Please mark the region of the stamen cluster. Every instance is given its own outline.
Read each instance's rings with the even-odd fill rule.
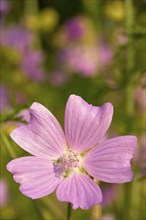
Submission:
[[[68,171],[69,171],[76,167],[79,167],[79,155],[75,152],[73,152],[70,148],[62,158],[62,164],[65,170]]]

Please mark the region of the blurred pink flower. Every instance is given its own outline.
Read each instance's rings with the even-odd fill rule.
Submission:
[[[16,96],[15,100],[16,98],[16,103],[20,105],[22,105],[26,104],[26,99],[25,94],[19,91],[17,91],[16,94]]]
[[[119,44],[123,45],[127,43],[128,41],[128,37],[126,35],[122,34],[120,34],[119,36],[118,34],[118,39],[117,39],[119,43]]]
[[[7,87],[3,84],[0,84],[0,112],[4,112],[3,111],[10,108],[10,102],[9,98],[8,91]]]
[[[113,54],[112,50],[110,48],[107,43],[103,42],[99,45],[99,59],[103,67],[104,66],[110,64],[112,60]]]
[[[98,72],[96,72],[99,66],[99,63],[97,51],[95,47],[82,47],[76,46],[78,47],[69,47],[60,52],[58,58],[59,56],[59,62],[68,70],[75,73],[78,73],[85,76],[91,76],[96,74]]]
[[[20,58],[19,64],[20,68],[27,77],[32,80],[37,81],[43,81],[45,77],[45,73],[42,68],[42,65],[45,58],[43,52],[40,50],[33,50],[32,48],[32,44],[35,37],[34,37],[33,33],[29,31],[25,28],[22,26],[12,26],[2,32],[1,43],[3,46],[12,48],[16,50],[16,51],[20,53]]]
[[[35,81],[43,81],[45,77],[45,73],[42,69],[41,66],[43,62],[44,58],[43,52],[42,54],[40,51],[29,51],[31,52],[26,52],[24,55],[21,66],[23,71],[24,71],[25,75],[26,75],[31,79]]]
[[[7,0],[0,0],[0,27],[2,27],[3,26],[6,14],[10,11],[11,7],[11,5],[9,1]]]
[[[0,0],[0,13],[6,13],[11,9],[11,5],[9,1],[7,0]]]
[[[71,19],[70,19],[66,21],[65,26],[65,33],[63,34],[67,34],[66,35],[69,40],[77,40],[81,38],[85,33],[87,26],[86,28],[86,24],[83,18],[81,17],[76,17]]]
[[[61,71],[55,71],[51,73],[50,72],[49,80],[53,86],[58,86],[62,85],[68,81],[69,77],[67,74]]]
[[[99,219],[102,220],[115,220],[115,217],[112,215],[108,214],[103,216]]]
[[[112,185],[114,184],[110,185],[102,189],[103,196],[102,207],[105,208],[109,206],[114,200],[116,196],[116,185]]]
[[[0,179],[0,207],[1,207],[5,206],[8,202],[9,199],[8,190],[7,182],[3,179]]]
[[[32,33],[27,30],[26,28],[19,26],[10,26],[10,27],[4,30],[3,30],[1,39],[1,43],[6,46],[8,46],[15,49],[19,50],[22,54],[23,53],[29,49],[30,45],[32,42]]]
[[[89,177],[91,176],[99,180],[111,183],[123,183],[131,181],[133,177],[133,173],[131,169],[130,161],[133,156],[137,143],[135,136],[123,136],[110,139],[101,143],[100,142],[110,125],[113,113],[113,107],[111,103],[106,103],[102,106],[98,107],[93,106],[84,101],[81,97],[75,95],[71,95],[67,102],[65,113],[65,135],[57,120],[52,113],[39,103],[33,103],[30,109],[30,121],[28,125],[23,125],[15,129],[11,134],[12,139],[25,150],[33,155],[12,160],[12,161],[8,163],[7,168],[14,176],[14,180],[20,184],[20,191],[25,195],[33,199],[40,198],[49,194],[56,190],[56,193],[58,200],[72,203],[74,209],[78,208],[87,209],[94,205],[102,202],[102,194],[99,186]]]
[[[102,42],[100,44],[96,44],[91,46],[87,46],[71,45],[60,51],[59,50],[58,57],[58,61],[61,67],[62,69],[62,67],[67,71],[74,73],[77,73],[84,76],[89,77],[97,74],[99,69],[104,68],[111,63],[113,55],[112,51],[107,44],[108,43]]]
[[[5,85],[6,84],[1,83],[0,86],[0,112],[6,111],[7,112],[8,112],[13,109],[13,105],[14,103],[22,106],[22,105],[26,104],[26,99],[25,95],[21,92],[19,91],[15,91],[17,92],[13,93],[13,101],[12,103],[11,97],[12,89]]]

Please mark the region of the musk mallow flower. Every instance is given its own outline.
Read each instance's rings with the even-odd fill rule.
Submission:
[[[93,178],[106,182],[113,183],[123,183],[131,181],[133,177],[130,162],[136,147],[136,136],[122,136],[110,139],[102,142],[104,136],[111,122],[113,113],[113,107],[111,103],[106,103],[100,107],[93,106],[84,101],[81,97],[72,94],[68,99],[65,111],[65,135],[57,120],[50,111],[40,104],[35,102],[30,108],[30,119],[29,124],[22,125],[14,130],[11,134],[12,139],[26,151],[33,155],[15,159],[8,163],[7,168],[13,175],[15,181],[20,183],[20,191],[25,195],[33,199],[44,197],[56,190],[56,193],[58,200],[72,203],[74,209],[79,208],[88,209],[94,205],[102,202],[102,194],[100,188],[93,180]]]

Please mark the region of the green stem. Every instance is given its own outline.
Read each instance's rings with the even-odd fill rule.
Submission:
[[[71,212],[72,210],[71,203],[68,203],[67,212],[67,220],[70,220],[71,218]]]
[[[38,16],[39,10],[39,1],[37,0],[25,0],[24,3],[24,12],[27,18],[27,16]],[[35,34],[34,43],[34,44],[37,48],[41,48],[42,47],[41,42],[41,40],[39,34]]]
[[[122,217],[123,220],[128,219],[130,219],[130,214],[131,202],[131,198],[132,186],[132,182],[130,183],[126,183],[124,187],[125,191],[124,200],[123,199],[124,203],[124,209],[122,210],[123,214],[123,219]]]
[[[132,116],[133,116],[134,110],[133,93],[133,86],[131,82],[131,78],[134,65],[134,50],[132,42],[133,38],[133,36],[128,34],[128,42],[129,42],[127,46],[127,68],[125,77],[126,85],[125,91],[126,111],[127,115],[129,118],[130,121]],[[134,21],[133,4],[133,0],[125,0],[125,10],[126,18],[125,22],[126,30],[127,33],[130,33],[132,29]],[[132,123],[127,123],[130,124]]]
[[[102,13],[102,7],[101,3],[102,5],[102,0],[83,0],[83,5],[85,10],[88,16],[89,15],[91,17],[96,28],[97,30],[98,28],[98,32],[101,28],[101,18],[100,20]]]
[[[128,34],[127,56],[126,72],[125,77],[126,84],[125,87],[125,107],[127,118],[127,132],[130,132],[132,127],[132,120],[134,113],[134,99],[133,95],[134,89],[132,83],[132,78],[131,78],[134,65],[134,51],[132,42],[133,38],[133,36]],[[124,205],[123,203],[124,208],[122,211],[122,218],[123,220],[128,219],[130,219],[131,198],[132,187],[132,183],[126,183],[124,187],[125,192],[124,195]],[[125,23],[126,29],[126,33],[130,33],[132,29],[134,21],[133,4],[133,0],[125,0],[125,10],[126,18]]]
[[[128,128],[127,126],[127,130],[131,130],[130,129],[132,125],[131,121],[133,117],[134,111],[134,103],[133,98],[134,100],[134,93],[133,95],[134,89],[133,85],[129,82],[129,83],[126,84],[125,93],[125,102],[126,114],[128,119],[127,124]]]
[[[19,111],[17,110],[15,110],[7,114],[3,115],[1,115],[0,119],[0,123],[9,121],[14,120],[14,119]]]
[[[13,152],[12,144],[11,146],[7,137],[4,133],[4,131],[3,133],[1,129],[1,137],[4,144],[7,150],[11,157],[12,158],[16,158],[16,155],[14,151]]]
[[[134,35],[130,34],[132,30],[134,21],[133,6],[133,0],[126,0],[125,3],[126,20],[126,31],[128,35],[128,44],[129,42],[127,49],[127,68],[129,71],[131,73],[130,71],[133,69],[134,59],[133,47],[134,45],[132,44],[133,36]]]
[[[101,218],[102,207],[99,205],[94,205],[92,208],[92,220],[96,220]]]
[[[36,212],[39,219],[40,220],[44,220],[44,217],[41,211],[40,206],[38,202],[39,201],[33,200],[33,204]]]
[[[22,113],[20,112],[28,107],[26,106],[21,106],[21,109],[19,106],[18,108],[11,111],[6,114],[1,114],[0,117],[0,123],[4,123],[10,121],[17,121],[23,123],[27,123],[23,121],[21,116],[19,116],[19,113]]]
[[[24,3],[24,8],[26,15],[34,15],[38,13],[38,7],[39,9],[38,0],[30,0],[32,1],[28,0],[25,0]]]

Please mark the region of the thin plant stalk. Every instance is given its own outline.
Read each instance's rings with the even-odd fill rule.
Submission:
[[[101,205],[94,205],[92,209],[92,219],[95,220],[100,219],[102,211],[102,209]],[[98,185],[100,182],[94,178],[93,179]]]
[[[32,200],[34,207],[35,210],[39,219],[40,220],[44,220],[44,217],[41,211],[40,205],[39,205],[38,201],[34,200]]]
[[[126,73],[125,78],[126,76],[126,83],[125,96],[126,112],[127,116],[131,119],[132,115],[133,117],[134,110],[133,93],[133,86],[131,80],[132,73],[134,64],[134,48],[132,44],[133,37],[131,33],[134,21],[134,15],[133,10],[134,12],[133,5],[133,0],[125,0],[125,10],[126,18],[125,22],[126,32],[128,35],[127,55]]]
[[[37,16],[39,11],[39,4],[38,0],[25,0],[24,3],[24,13],[26,14],[26,18],[28,16]],[[37,48],[41,48],[41,40],[38,34],[35,34],[35,38],[34,39],[35,45]]]
[[[24,8],[26,15],[36,15],[38,13],[38,9],[39,5],[38,4],[38,0],[32,0],[34,1],[26,0],[24,2]]]
[[[68,203],[67,212],[67,220],[70,220],[71,218],[71,214],[72,210],[71,203]]]
[[[12,159],[16,158],[16,155],[14,151],[13,150],[12,146],[9,142],[8,138],[7,137],[2,130],[1,128],[1,138],[5,146],[5,147],[7,150],[9,154]]]
[[[134,21],[133,4],[133,0],[125,0],[125,12],[126,18],[125,20],[126,32],[128,35],[128,42],[129,44],[127,46],[127,56],[126,73],[125,77],[126,77],[125,96],[125,107],[127,118],[127,131],[130,132],[131,130],[132,123],[131,122],[132,117],[133,119],[134,111],[134,105],[133,94],[134,90],[133,89],[131,77],[134,65],[134,49],[132,45],[132,39],[133,37],[131,33]],[[131,198],[132,186],[132,182],[130,183],[126,183],[124,189],[125,190],[124,197],[124,202],[123,207],[124,205],[124,211],[122,210],[123,211],[122,218],[123,220],[128,219],[130,219]]]

